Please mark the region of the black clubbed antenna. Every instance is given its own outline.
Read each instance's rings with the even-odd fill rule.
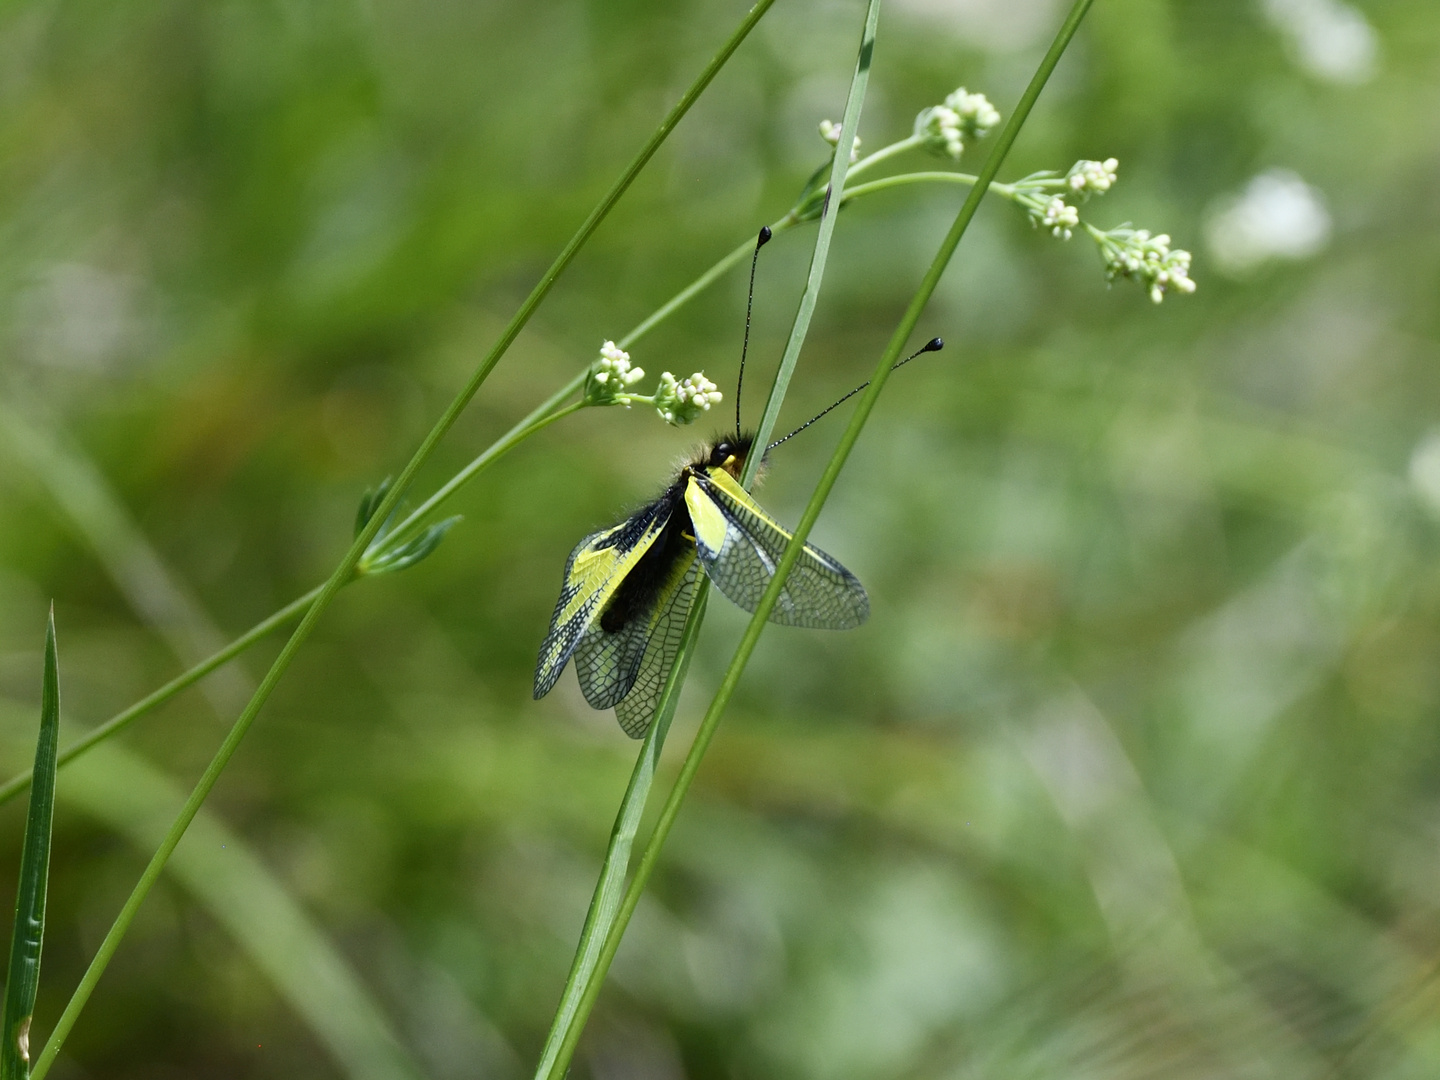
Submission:
[[[736,411],[736,439],[738,444],[741,437],[741,393],[751,322],[755,278],[759,251],[772,237],[770,226],[762,226],[758,234],[751,266],[747,304],[744,337],[735,397]]]
[[[847,393],[816,415],[783,437],[770,444],[766,449],[766,453],[798,434],[826,415],[844,402],[870,385],[871,380],[867,380]],[[944,346],[943,338],[935,337],[910,356],[895,363],[890,370],[893,371],[926,353],[940,351]]]

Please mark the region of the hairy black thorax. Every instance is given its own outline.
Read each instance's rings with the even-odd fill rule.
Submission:
[[[664,586],[671,578],[679,561],[694,550],[694,531],[685,497],[686,486],[692,474],[705,475],[710,468],[722,468],[738,480],[753,442],[752,434],[718,436],[681,469],[669,487],[635,516],[651,518],[666,516],[666,523],[660,534],[625,577],[600,616],[600,628],[607,633],[619,633],[634,619],[650,611]]]

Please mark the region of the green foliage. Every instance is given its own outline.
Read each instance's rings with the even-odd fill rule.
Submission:
[[[1437,1064],[1433,993],[1440,549],[1436,421],[1435,207],[1428,198],[1440,15],[1431,4],[1146,3],[1099,3],[1012,153],[1002,179],[1117,156],[1120,182],[1080,216],[1170,232],[1193,256],[1197,294],[1152,307],[1128,280],[1107,288],[1088,233],[1062,243],[1002,197],[983,207],[920,324],[948,347],[895,373],[817,524],[815,539],[863,578],[873,622],[845,636],[766,630],[675,825],[574,1063],[573,1075],[895,1077],[1433,1076]],[[321,3],[297,9],[234,4],[94,10],[65,3],[7,9],[1,398],[88,455],[164,562],[227,634],[241,633],[330,572],[364,483],[395,471],[551,254],[737,17],[732,5],[446,5]],[[328,937],[433,1080],[528,1072],[553,1013],[635,751],[565,683],[537,706],[526,689],[565,555],[577,538],[652,494],[699,432],[617,408],[584,410],[505,456],[439,512],[466,514],[422,572],[347,586],[207,803]],[[828,148],[814,125],[838,114],[862,5],[778,4],[558,287],[408,495],[416,504],[616,339],[646,371],[704,369],[731,401],[753,231],[781,219]],[[160,880],[52,1074],[319,1077],[341,1069],[251,945],[185,886]],[[126,591],[7,445],[0,448],[0,764],[25,775],[34,752],[34,629],[52,592],[67,615],[67,730],[79,739],[184,668]],[[782,431],[867,377],[966,185],[927,180],[846,203]],[[910,118],[963,83],[1009,111],[1044,3],[887,4],[861,153],[910,133]],[[88,811],[59,820],[38,1030],[49,1029],[135,874],[135,850],[114,820]],[[1208,238],[1233,198],[1279,167],[1323,193],[1330,238],[1313,254],[1223,266]],[[814,237],[780,229],[761,266],[745,407],[753,420],[794,311]],[[180,688],[123,735],[125,749],[180,780],[195,777],[220,737],[201,697]],[[1358,12],[1380,43],[1369,78],[1324,76],[1274,11]],[[762,500],[794,523],[844,426],[844,409],[773,453]],[[716,604],[696,651],[673,737],[686,743],[745,622]],[[737,248],[736,270],[633,345],[618,335]],[[0,821],[8,851],[20,850],[19,806]],[[260,676],[271,644],[236,664]]]
[[[40,722],[35,753],[32,784],[19,869],[19,881],[4,995],[0,1010],[3,1038],[0,1044],[0,1076],[7,1080],[26,1080],[30,1074],[30,1031],[38,992],[41,955],[43,945],[56,784],[60,706],[58,666],[53,607],[47,623]]]
[[[400,571],[415,565],[430,555],[439,545],[445,535],[461,518],[457,515],[428,526],[411,538],[393,542],[392,528],[400,507],[396,505],[375,532],[357,566],[357,573],[362,576],[370,576]],[[374,489],[367,489],[357,509],[354,534],[358,538],[390,490],[391,479],[387,478]]]

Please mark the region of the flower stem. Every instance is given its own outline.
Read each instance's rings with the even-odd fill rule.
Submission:
[[[881,163],[891,158],[913,149],[920,147],[924,144],[924,137],[912,135],[904,139],[888,145],[873,153],[861,159],[849,168],[849,177],[853,178]]]
[[[543,430],[551,424],[584,408],[584,400],[563,404],[583,385],[586,372],[582,371],[459,471],[385,536],[385,549],[396,547],[418,530],[426,518],[457,491],[504,455],[525,440]]]

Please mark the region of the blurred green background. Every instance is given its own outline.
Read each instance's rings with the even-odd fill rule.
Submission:
[[[874,617],[850,634],[768,630],[623,948],[575,1064],[589,1078],[1434,1077],[1440,1070],[1440,324],[1440,8],[1420,0],[1099,0],[1001,177],[1116,155],[1121,183],[1086,216],[1168,232],[1194,254],[1199,293],[1155,306],[1127,282],[1107,290],[1092,244],[1051,240],[998,199],[984,207],[918,330],[950,345],[892,380],[815,534],[869,586]],[[345,548],[359,495],[402,462],[566,237],[743,12],[741,3],[227,0],[206,4],[23,0],[0,15],[0,756],[6,774],[26,766],[35,735],[45,608],[55,598],[68,742],[322,579]],[[530,674],[570,546],[654,492],[703,431],[612,408],[579,414],[525,445],[454,501],[465,520],[420,568],[345,591],[268,706],[79,1021],[53,1077],[524,1077],[543,1041],[636,747],[565,678],[544,702],[530,701]],[[841,112],[864,4],[780,0],[561,282],[424,474],[423,495],[694,276],[783,210],[826,151],[814,128]],[[47,1033],[171,815],[279,645],[273,640],[62,775],[38,1031]],[[907,189],[866,200],[841,215],[825,290],[783,421],[803,419],[868,373],[962,197],[959,189]],[[1008,113],[1062,14],[1052,0],[896,0],[886,8],[861,133],[869,150],[906,135],[914,113],[963,83]],[[650,372],[704,368],[732,398],[745,295],[738,272],[631,350]],[[760,266],[749,415],[788,332],[814,233],[801,227],[770,246]],[[844,423],[834,417],[776,453],[761,500],[793,523]],[[669,745],[678,759],[744,621],[717,599]],[[24,809],[0,809],[0,902],[12,894]]]

